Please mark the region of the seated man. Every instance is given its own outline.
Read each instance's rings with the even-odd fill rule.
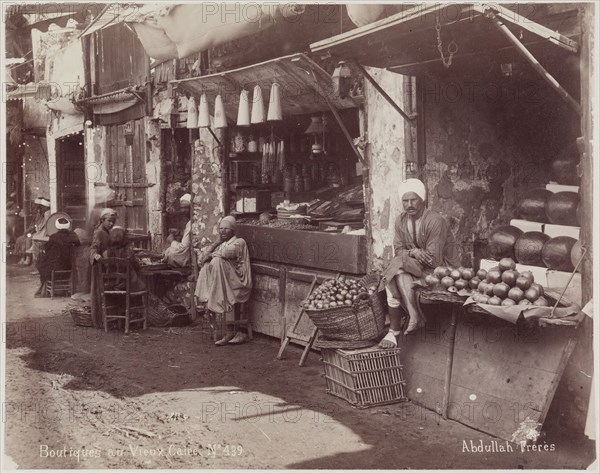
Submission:
[[[44,289],[46,282],[50,280],[53,270],[71,270],[72,266],[72,252],[75,247],[80,245],[79,237],[71,230],[71,222],[67,219],[62,217],[57,220],[55,225],[58,231],[50,236],[43,253],[41,253],[37,263],[37,267],[40,277],[40,286],[36,292],[34,297],[40,297],[44,296]]]
[[[459,266],[457,250],[453,235],[446,220],[438,213],[428,210],[425,205],[426,193],[424,184],[419,179],[409,179],[401,184],[399,191],[404,211],[396,218],[394,241],[394,257],[383,274],[382,285],[385,285],[389,310],[390,324],[389,332],[379,344],[381,348],[392,348],[397,346],[397,337],[402,330],[404,314],[408,313],[409,319],[404,335],[411,334],[424,325],[423,315],[418,312],[413,286],[417,280],[432,272],[435,267],[440,265]]]
[[[234,217],[228,215],[219,222],[219,239],[208,248],[207,254],[200,262],[201,268],[198,278],[195,294],[200,304],[206,304],[206,308],[210,311],[220,314],[225,318],[227,313],[232,313],[234,303],[242,303],[249,300],[252,285],[250,260],[247,246],[245,240],[235,236],[236,221]],[[233,331],[228,331],[224,338],[214,343],[217,345],[234,344],[246,341],[246,335],[237,330],[237,325],[233,321]]]
[[[169,246],[164,253],[164,260],[171,265],[177,267],[185,267],[190,265],[191,261],[190,245],[191,235],[191,222],[189,219],[186,224],[182,238],[180,242],[172,238]],[[182,209],[188,210],[191,205],[191,196],[188,192],[180,198],[180,205]]]

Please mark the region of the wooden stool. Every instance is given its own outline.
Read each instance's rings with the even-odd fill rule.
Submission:
[[[251,313],[247,307],[247,303],[236,303],[234,306],[234,313],[235,317],[234,326],[238,331],[241,327],[245,327],[249,340],[253,340],[253,334]]]
[[[238,332],[245,328],[247,334],[248,340],[253,340],[253,333],[251,315],[247,309],[245,303],[236,303],[233,308],[234,320],[227,320],[227,313],[217,313],[208,312],[208,319],[209,323],[213,329],[213,338],[214,342],[221,341],[216,345],[224,345],[228,343],[227,334],[235,340]],[[228,326],[230,330],[233,325],[233,331],[229,331]],[[235,344],[237,342],[231,342]]]

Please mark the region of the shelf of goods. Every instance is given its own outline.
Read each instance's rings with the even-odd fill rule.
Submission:
[[[581,219],[578,180],[576,169],[576,155],[572,153],[571,157],[555,159],[551,165],[552,175],[558,182],[551,182],[544,186],[527,190],[518,203],[517,210],[518,216],[510,221],[510,225],[497,227],[490,232],[488,239],[488,259],[481,260],[480,267],[487,270],[497,265],[501,258],[509,257],[517,262],[516,270],[520,272],[529,271],[543,287],[562,290],[568,285],[565,295],[567,299],[580,303],[581,274],[576,273],[571,280],[571,275],[582,258],[582,248],[579,240]]]

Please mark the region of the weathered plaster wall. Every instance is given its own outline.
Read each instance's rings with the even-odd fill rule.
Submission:
[[[569,112],[556,93],[536,82],[502,82],[502,77],[494,81],[476,81],[470,78],[449,78],[441,79],[428,78],[423,85],[425,125],[426,168],[423,173],[429,193],[429,206],[444,215],[449,221],[461,247],[463,265],[472,265],[472,244],[474,239],[486,239],[490,231],[498,225],[508,224],[511,219],[518,218],[516,206],[524,192],[533,187],[544,186],[550,180],[549,169],[552,158],[562,152],[576,137],[577,122],[569,119]]]
[[[152,245],[154,250],[161,251],[163,248],[164,237],[163,232],[163,217],[161,201],[163,183],[161,180],[161,146],[162,146],[160,125],[158,121],[147,117],[144,120],[144,125],[148,150],[146,166],[146,179],[149,186],[147,190],[148,230],[152,236]]]
[[[192,173],[193,213],[192,231],[195,239],[197,239],[201,246],[205,246],[215,239],[218,233],[217,223],[224,213],[223,202],[224,191],[223,186],[223,176],[224,170],[221,158],[221,150],[208,130],[200,129],[200,139],[194,142],[193,147]],[[224,139],[221,134],[220,140]]]
[[[368,142],[367,153],[369,168],[369,183],[371,194],[370,219],[372,242],[369,246],[369,260],[372,268],[382,269],[393,255],[393,235],[395,218],[401,211],[401,203],[397,193],[398,185],[405,177],[405,135],[403,119],[392,107],[366,80],[365,88]],[[403,91],[403,76],[381,69],[369,68],[370,73],[399,106],[404,108]]]
[[[107,182],[106,144],[106,136],[104,128],[100,126],[95,127],[86,127],[84,131],[85,141],[84,139],[86,167],[85,166],[88,198],[88,214],[90,217],[88,224],[88,231],[91,235],[93,231],[93,227],[96,223],[96,216],[93,211],[95,206],[98,206],[102,203],[96,203],[96,186]]]

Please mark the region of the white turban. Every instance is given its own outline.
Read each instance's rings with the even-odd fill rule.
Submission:
[[[55,226],[58,230],[64,230],[62,229],[70,230],[71,226],[71,222],[67,219],[63,217],[61,217],[56,221]]]
[[[426,189],[424,183],[418,179],[411,178],[402,182],[399,188],[399,196],[401,200],[406,193],[412,192],[419,196],[425,202],[426,196]]]
[[[39,198],[36,203],[49,208],[50,206],[50,201],[44,198]]]
[[[116,211],[110,208],[104,208],[101,212],[101,216],[100,214],[101,219],[105,218],[106,217],[116,216],[117,215]]]
[[[187,202],[191,203],[191,194],[187,193],[180,197],[180,202]]]

